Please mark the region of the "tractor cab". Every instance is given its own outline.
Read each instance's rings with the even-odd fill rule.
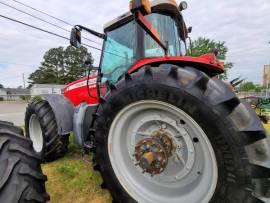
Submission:
[[[130,3],[130,12],[127,13],[107,23],[104,28],[104,34],[99,33],[88,28],[78,25],[73,28],[71,35],[71,44],[76,47],[80,46],[81,42],[81,30],[84,30],[96,36],[104,39],[104,42],[99,69],[102,76],[102,80],[103,82],[107,81],[113,84],[117,82],[122,75],[130,70],[135,65],[141,62],[143,63],[145,59],[183,56],[186,51],[186,40],[188,37],[188,32],[191,32],[191,28],[187,29],[181,13],[181,11],[187,9],[187,3],[182,1],[178,7],[175,0],[155,0],[151,1],[145,0],[132,0]]]
[[[154,34],[159,35],[159,40],[165,44],[167,51],[156,41],[147,32],[134,18],[131,12],[127,13],[112,21],[106,24],[104,30],[107,37],[105,41],[103,53],[101,60],[101,71],[105,80],[108,80],[114,83],[118,81],[119,77],[137,62],[146,58],[170,56],[180,56],[184,54],[186,50],[185,42],[187,34],[187,30],[179,9],[175,1],[167,0],[160,1],[156,0],[150,3],[151,9],[151,13],[144,16],[146,22],[157,32]]]

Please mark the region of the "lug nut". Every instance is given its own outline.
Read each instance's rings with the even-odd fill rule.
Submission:
[[[180,134],[176,135],[175,134],[175,138],[179,139],[180,138],[183,136]]]

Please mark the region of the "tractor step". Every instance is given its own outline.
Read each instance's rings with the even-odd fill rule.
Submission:
[[[87,141],[86,141],[83,146],[83,149],[85,150],[83,150],[85,154],[89,154],[89,153],[94,151],[95,150],[95,146],[93,142]]]
[[[82,159],[86,162],[92,164],[91,159],[89,155],[90,155],[90,152],[94,152],[95,148],[95,146],[92,142],[88,141],[86,142],[85,142],[83,147],[82,154]]]

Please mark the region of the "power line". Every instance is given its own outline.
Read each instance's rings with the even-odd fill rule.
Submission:
[[[21,21],[5,16],[0,14],[0,17],[4,18],[11,21],[24,25],[32,28],[49,34],[56,36],[60,38],[65,39],[69,41],[70,39],[61,35],[55,33],[41,28],[37,27]],[[82,44],[82,45],[102,52],[103,50],[99,48],[83,43]],[[119,55],[108,51],[103,51],[106,53],[116,56],[126,59],[126,57],[122,56]]]
[[[24,6],[25,7],[29,8],[33,10],[43,14],[54,19],[59,21],[65,24],[73,27],[74,25],[66,21],[54,16],[47,13],[43,11],[37,9],[33,7],[21,2],[16,0],[11,0],[19,4]],[[85,39],[95,43],[101,45],[101,44],[93,40],[83,37]]]
[[[10,5],[2,2],[0,0],[0,4],[4,5],[15,10],[25,14],[32,17],[37,19],[41,21],[51,25],[65,31],[70,32],[70,31],[64,28],[53,23],[47,21],[41,18],[26,12]]]
[[[61,35],[57,34],[47,30],[31,25],[15,19],[5,16],[0,14],[0,18],[1,17],[14,22],[27,26],[40,31],[53,35],[63,39],[65,39],[69,41],[70,39]],[[102,49],[86,44],[81,44],[83,45],[90,48],[97,50],[102,51]]]
[[[31,67],[32,65],[32,67],[34,66],[39,67],[37,66],[42,66],[42,63],[38,65],[36,64],[37,65],[29,64],[16,63],[10,62],[6,62],[0,61],[0,66],[1,64],[4,65],[17,65],[27,67]],[[70,66],[64,65],[59,65],[62,66],[65,68],[68,68]],[[74,64],[77,65],[79,64]]]
[[[11,0],[17,3],[33,10],[43,14],[59,21],[71,26],[73,26],[72,24],[66,21],[51,15],[43,11],[37,9],[26,4],[16,0]],[[70,32],[70,31],[57,25],[51,23],[40,18],[26,12],[11,6],[6,4],[2,2],[0,2],[1,3],[16,10],[24,13],[40,20],[49,24],[57,27],[68,32]],[[85,37],[81,37],[96,44],[101,45],[103,45],[93,40],[89,39]],[[124,56],[120,56],[116,54],[109,52],[105,52],[119,57],[125,58]],[[118,52],[119,54],[119,52],[113,49],[113,51]]]
[[[69,30],[55,24],[45,20],[37,16],[36,16],[24,11],[10,5],[2,2],[0,2],[0,4],[4,5],[15,10],[25,14],[41,21],[51,25],[67,32],[71,32]],[[100,45],[101,44],[93,40],[83,37],[83,38],[96,44]]]
[[[8,62],[4,62],[0,61],[0,64],[7,65],[16,65],[28,67],[31,66],[36,66],[38,65],[34,65],[32,64],[33,65],[27,64],[15,63],[11,62],[13,63]]]
[[[43,11],[37,9],[26,4],[16,0],[11,0],[26,7],[36,11],[50,17],[63,23],[68,25],[73,26],[72,24],[66,21],[51,15]]]

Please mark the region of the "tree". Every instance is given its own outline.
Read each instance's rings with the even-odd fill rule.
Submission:
[[[63,47],[53,48],[47,51],[44,56],[40,67],[34,72],[29,76],[30,84],[47,84],[51,83],[58,84],[67,84],[74,81],[86,76],[87,71],[88,67],[83,63],[89,54],[92,58],[91,52],[90,54],[85,47],[81,47],[78,49],[71,47],[73,46],[68,46],[65,50]]]
[[[225,42],[217,42],[208,38],[200,37],[198,39],[191,43],[191,47],[188,51],[188,55],[196,57],[210,52],[210,51],[214,49],[218,49],[219,51],[219,53],[217,57],[220,60],[226,60],[227,52],[228,54],[228,49],[225,45]],[[225,70],[224,74],[220,75],[219,78],[222,79],[227,79],[227,71],[233,67],[233,63],[229,62],[226,62],[225,65]]]
[[[5,87],[1,84],[0,83],[0,88],[4,88]]]
[[[256,93],[259,93],[263,91],[265,89],[260,85],[256,85],[255,90]]]
[[[239,88],[241,92],[242,91],[246,91],[255,90],[256,89],[256,85],[252,82],[245,82],[241,84]]]

